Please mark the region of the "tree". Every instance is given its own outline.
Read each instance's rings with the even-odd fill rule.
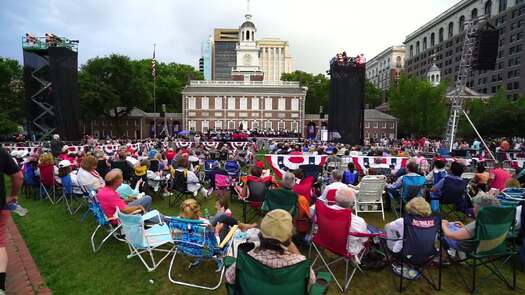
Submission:
[[[151,102],[151,93],[148,88],[146,77],[142,76],[138,65],[132,63],[129,57],[113,54],[108,57],[90,59],[86,64],[82,66],[79,74],[80,94],[81,110],[83,115],[88,118],[95,118],[102,115],[111,118],[121,118],[127,116],[134,107],[145,107]]]
[[[447,118],[447,106],[445,102],[445,98],[446,84],[442,83],[438,87],[433,87],[429,81],[414,78],[402,77],[394,87],[393,85],[388,94],[389,107],[391,111],[399,120],[400,132],[414,137],[423,136],[442,136]]]
[[[281,80],[286,81],[298,81],[301,86],[305,86],[308,88],[306,96],[305,107],[305,113],[312,114],[317,114],[320,110],[320,106],[322,106],[325,112],[328,110],[328,99],[329,93],[330,81],[325,75],[319,74],[314,76],[313,74],[301,71],[295,71],[291,73],[283,73],[281,79]]]
[[[0,58],[0,134],[6,134],[16,132],[18,126],[22,124],[25,117],[24,106],[24,97],[22,77],[22,68],[16,60],[4,58]]]
[[[382,103],[382,99],[383,91],[375,86],[372,82],[367,79],[365,82],[365,104],[369,106],[370,108],[374,108],[378,106]]]
[[[507,98],[506,91],[500,88],[493,97],[486,101],[477,100],[468,102],[465,107],[468,113],[470,118],[482,136],[508,137],[513,136],[525,136],[525,102],[525,97],[521,97],[514,101]],[[462,117],[459,126],[459,135],[470,138],[477,136],[466,118]]]

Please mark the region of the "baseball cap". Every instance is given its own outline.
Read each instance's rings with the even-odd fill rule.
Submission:
[[[293,227],[291,214],[286,211],[281,209],[275,209],[266,214],[261,223],[260,227],[261,233],[263,237],[269,239],[273,239],[282,242],[288,241],[292,236]]]
[[[68,160],[63,160],[59,162],[58,165],[59,168],[69,167],[71,166],[71,162]]]

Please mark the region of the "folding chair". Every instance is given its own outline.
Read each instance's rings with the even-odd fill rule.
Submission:
[[[462,260],[458,260],[454,265],[459,276],[472,293],[477,290],[477,269],[483,265],[491,273],[479,281],[487,283],[487,279],[493,275],[506,284],[508,288],[515,289],[516,285],[516,262],[513,258],[517,253],[516,248],[511,243],[513,239],[508,239],[509,234],[513,232],[513,228],[515,222],[516,208],[510,207],[483,207],[478,213],[476,220],[476,227],[474,239],[465,242],[472,243],[475,249],[473,253],[466,253],[466,258]],[[460,270],[461,264],[459,263],[464,263],[464,265],[469,267],[472,272],[471,286],[467,281]],[[505,276],[500,269],[507,263],[512,263],[512,283]]]
[[[25,163],[22,169],[23,173],[23,186],[26,196],[26,198],[35,197],[35,193],[36,189],[40,187],[40,184],[38,178],[35,174],[34,164],[30,163]]]
[[[294,192],[307,198],[311,204],[313,202],[312,197],[313,186],[314,182],[314,178],[312,176],[308,176],[303,178],[300,182],[300,183],[294,185],[293,190]]]
[[[116,217],[107,217],[104,213],[100,205],[93,192],[89,199],[88,204],[88,209],[92,214],[98,224],[91,236],[91,244],[93,252],[98,252],[106,241],[112,237],[122,242],[126,242],[119,234],[121,226]],[[104,238],[97,244],[96,240],[96,236],[99,230],[104,230],[105,234]]]
[[[520,205],[524,200],[525,202],[525,188],[507,188],[502,191],[501,192],[497,197],[500,201],[501,205],[506,206],[516,207]]]
[[[206,160],[204,163],[204,170],[205,180],[209,180],[210,178],[210,174],[213,170],[213,168],[214,166],[219,164],[219,161],[215,159],[210,159],[212,160]]]
[[[171,207],[181,203],[183,201],[188,198],[191,198],[195,195],[187,190],[187,176],[186,171],[181,171],[175,170],[173,178],[173,182],[172,193],[168,198],[168,206]]]
[[[191,220],[179,218],[166,218],[169,228],[173,235],[173,241],[175,245],[175,250],[169,268],[168,276],[170,281],[175,284],[209,290],[215,290],[221,285],[225,270],[223,260],[232,244],[233,240],[233,236],[238,227],[234,225],[220,244],[218,244],[217,239],[209,224],[201,220]],[[208,261],[213,260],[217,262],[220,272],[220,276],[217,284],[213,286],[207,286],[180,280],[176,280],[172,275],[172,270],[178,253],[200,260],[204,260]],[[190,264],[190,268],[194,264]]]
[[[51,203],[53,205],[61,199],[56,200],[56,186],[54,172],[54,165],[45,165],[43,166],[39,166],[40,174],[40,198],[47,198]]]
[[[403,218],[404,228],[403,237],[399,240],[403,240],[403,247],[398,255],[393,255],[393,270],[394,274],[400,277],[399,288],[399,293],[404,290],[403,283],[406,279],[413,281],[422,277],[438,292],[441,288],[442,265],[441,218],[438,216],[423,217],[419,216],[407,215]],[[438,277],[436,282],[434,278],[425,274],[425,269],[431,265],[436,257],[439,257],[438,268]],[[415,269],[417,272],[415,277],[409,278],[405,278],[405,270]],[[437,238],[440,247],[437,250],[435,243]]]
[[[240,198],[243,203],[243,222],[246,223],[254,221],[256,218],[264,215],[261,210],[262,205],[266,198],[267,184],[264,182],[259,182],[247,180],[248,192],[248,196],[245,198]]]
[[[227,290],[229,295],[243,294],[260,295],[266,294],[279,295],[301,294],[318,295],[324,294],[328,285],[327,284],[321,288],[315,284],[308,292],[308,283],[310,275],[310,262],[305,260],[290,266],[273,269],[264,265],[243,251],[239,251],[237,258],[230,257],[229,264],[236,263],[236,280],[234,285],[226,284]],[[317,277],[326,277],[327,281],[330,279],[329,274],[325,273],[320,273]]]
[[[240,176],[241,168],[237,160],[227,160],[224,165],[224,168],[228,174],[234,181],[239,180]]]
[[[345,170],[343,174],[343,177],[342,182],[346,184],[355,185],[357,185],[359,176],[357,172],[357,171],[352,172],[348,170]]]
[[[360,183],[359,190],[355,199],[355,206],[354,211],[357,216],[360,212],[378,212],[382,213],[382,217],[384,222],[385,218],[383,200],[384,189],[386,181],[386,177],[369,176],[365,176]],[[372,208],[370,210],[368,206],[377,206],[377,209]]]
[[[441,216],[445,219],[450,219],[449,216],[453,215],[455,220],[461,220],[462,216],[457,212],[465,213],[467,206],[467,202],[465,196],[467,188],[467,182],[462,179],[458,179],[449,177],[445,177],[443,181],[443,185],[439,199]]]
[[[341,292],[346,292],[357,270],[363,272],[358,263],[369,249],[368,244],[365,244],[363,249],[356,257],[348,251],[347,245],[349,236],[373,238],[383,236],[379,232],[378,234],[349,232],[351,221],[352,213],[350,209],[341,209],[327,204],[321,200],[317,200],[315,207],[315,223],[311,245],[315,250],[317,254],[312,264],[313,266],[319,258],[323,265],[321,268],[326,268],[332,276]],[[340,282],[336,277],[334,273],[335,269],[331,269],[330,266],[342,260],[345,262],[345,274],[344,281]],[[322,249],[326,249],[338,257],[329,263],[322,253]],[[349,265],[352,264],[353,270],[349,275]]]
[[[83,195],[76,192],[75,192],[73,183],[72,182],[71,176],[68,174],[61,178],[62,186],[62,197],[64,200],[67,209],[70,215],[74,215],[75,213],[79,211],[82,206],[82,205],[83,204],[78,201],[82,199]],[[74,204],[74,203],[76,199],[78,204],[76,207]]]
[[[293,216],[296,216],[298,211],[298,197],[296,193],[291,190],[282,188],[280,189],[266,190],[266,197],[262,205],[261,209],[266,212],[271,211],[275,209],[282,209],[288,212]]]
[[[117,209],[116,214],[120,223],[121,223],[122,232],[125,236],[126,241],[130,249],[130,253],[127,257],[128,259],[133,257],[138,256],[148,271],[150,272],[156,269],[162,262],[166,258],[173,252],[175,246],[172,246],[168,249],[159,248],[165,245],[173,242],[170,229],[166,223],[163,223],[159,212],[156,210],[149,211],[143,215],[138,215],[124,214]],[[147,229],[144,226],[144,221],[149,220],[155,218],[160,222]],[[154,254],[156,252],[164,253],[160,259],[156,260]],[[143,257],[143,254],[146,254],[150,257]]]
[[[403,207],[405,203],[416,197],[424,197],[424,191],[426,180],[424,176],[416,175],[412,176],[404,175],[402,181],[402,185],[399,198],[396,198],[390,191],[388,194],[391,200],[396,200],[399,204],[399,214],[396,209],[394,211],[398,217],[403,215]]]

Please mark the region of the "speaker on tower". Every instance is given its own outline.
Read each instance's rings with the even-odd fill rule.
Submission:
[[[491,25],[487,23],[486,27],[480,29],[477,34],[476,47],[473,53],[473,59],[472,66],[474,70],[495,70],[496,66],[496,61],[498,53],[499,41],[499,32]]]

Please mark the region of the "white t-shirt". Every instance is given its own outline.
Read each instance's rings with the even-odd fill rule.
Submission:
[[[85,170],[82,168],[80,168],[77,173],[77,179],[78,183],[80,186],[84,186],[87,190],[92,190],[97,191],[97,190],[105,185],[104,181],[99,175],[98,177],[90,172]]]

